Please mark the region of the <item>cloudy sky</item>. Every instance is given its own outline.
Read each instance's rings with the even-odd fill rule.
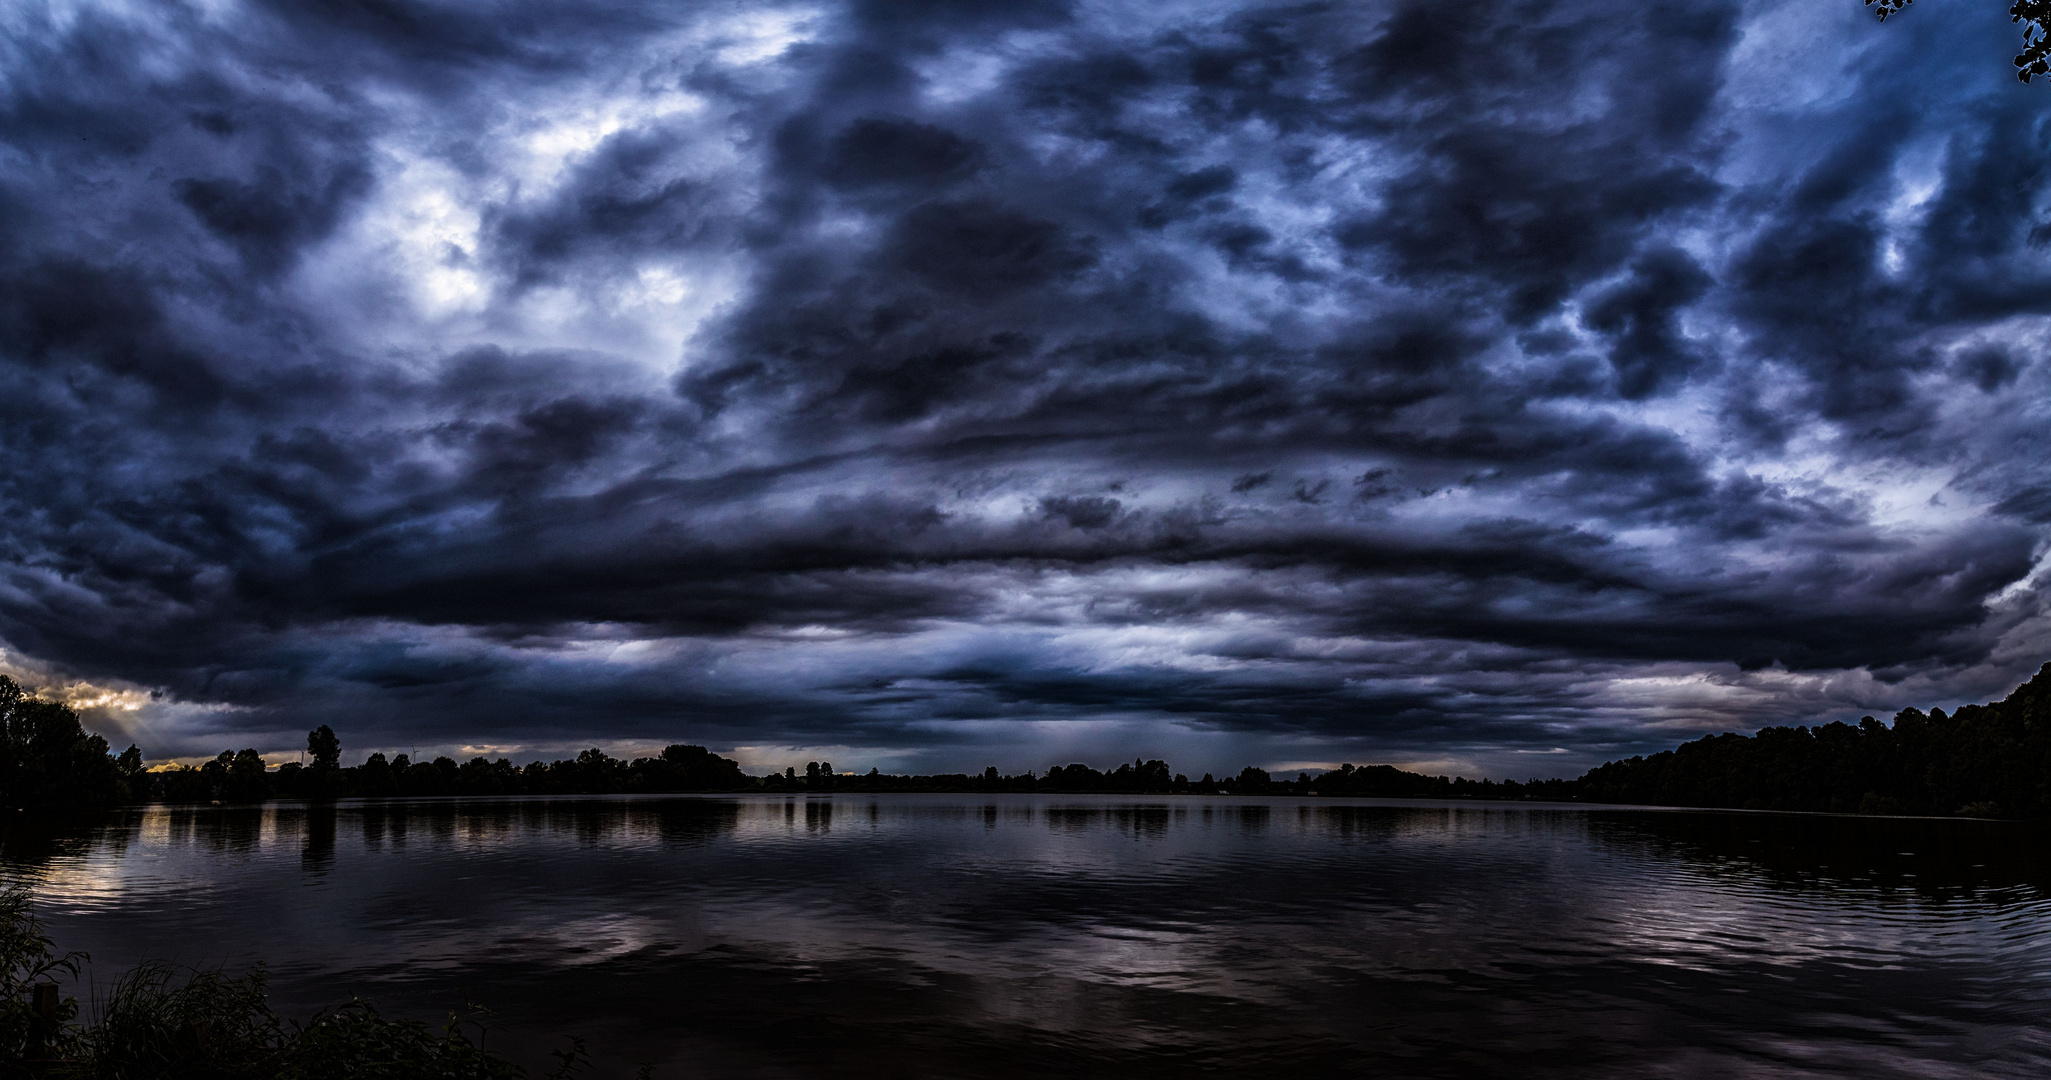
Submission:
[[[160,759],[247,745],[287,755],[322,721],[349,747],[529,756],[699,741],[763,769],[825,757],[844,769],[1023,768],[1160,755],[1185,772],[1375,761],[1493,776],[1555,776],[1701,734],[1997,698],[2051,657],[2042,578],[2051,513],[2045,349],[2051,330],[2051,90],[2013,79],[2016,34],[1998,0],[1927,0],[1880,26],[1856,0],[1231,3],[1112,0],[888,0],[835,4],[368,0],[13,2],[0,40],[0,670],[78,703],[91,725]]]

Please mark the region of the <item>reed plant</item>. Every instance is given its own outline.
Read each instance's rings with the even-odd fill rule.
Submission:
[[[417,1020],[385,1017],[369,1002],[355,999],[300,1023],[283,1020],[268,1005],[263,967],[238,975],[148,962],[118,977],[89,1011],[59,990],[58,978],[78,979],[87,958],[79,952],[60,953],[36,916],[28,889],[12,885],[0,890],[0,1078],[47,1078],[51,1080],[519,1080],[529,1075],[518,1065],[484,1047],[483,1013],[451,1017],[438,1029]],[[589,1062],[582,1040],[572,1040],[548,1078],[562,1080],[582,1074]]]

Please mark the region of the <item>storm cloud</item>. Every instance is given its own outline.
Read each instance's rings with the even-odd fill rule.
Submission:
[[[0,49],[0,661],[159,759],[245,745],[287,753],[324,721],[353,747],[514,753],[702,741],[759,767],[829,752],[840,767],[1017,769],[1148,754],[1194,771],[1378,761],[1493,775],[1555,775],[1697,734],[1996,697],[2051,656],[2044,609],[2051,178],[2041,90],[2014,82],[1999,10],[1911,10],[1879,27],[1857,4],[1570,1],[1323,4],[848,3],[843,5],[397,2],[16,5]]]

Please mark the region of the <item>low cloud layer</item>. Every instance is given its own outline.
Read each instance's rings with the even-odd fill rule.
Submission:
[[[161,758],[245,745],[287,752],[319,721],[365,748],[528,752],[702,741],[764,767],[830,751],[840,767],[1017,769],[1148,754],[1192,771],[1374,760],[1491,775],[1550,776],[1708,732],[1996,697],[2051,657],[2040,577],[2051,504],[2045,448],[2051,218],[2041,91],[2014,83],[1999,10],[1911,10],[1880,28],[1856,3],[1587,2],[1310,4],[578,4],[89,4],[16,7],[0,50],[0,665],[78,698],[95,724]]]

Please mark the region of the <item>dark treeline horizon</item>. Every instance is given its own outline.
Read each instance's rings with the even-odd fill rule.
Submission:
[[[735,761],[696,745],[672,744],[653,756],[622,760],[593,747],[571,758],[515,765],[508,757],[414,761],[406,754],[371,753],[359,766],[341,765],[342,741],[326,724],[308,734],[307,761],[269,768],[255,750],[225,751],[203,764],[146,770],[138,747],[114,755],[104,738],[86,732],[70,708],[37,697],[0,675],[0,805],[21,809],[91,808],[140,803],[248,803],[283,797],[304,799],[728,792],[849,793],[922,792],[1284,795],[1565,801],[1841,813],[2040,817],[2051,815],[2051,662],[1999,703],[1960,706],[1956,711],[1904,709],[1888,724],[1875,719],[1704,736],[1671,750],[1604,763],[1575,779],[1494,780],[1424,775],[1385,765],[1353,766],[1281,779],[1251,764],[1233,776],[1189,778],[1159,759],[1138,759],[1103,771],[1078,763],[1008,775],[991,765],[981,772],[917,775],[837,773],[829,761],[752,777]]]

